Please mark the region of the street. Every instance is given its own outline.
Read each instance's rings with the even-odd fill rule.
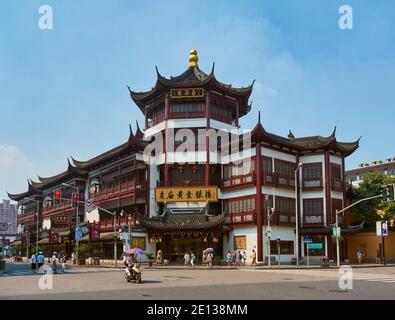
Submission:
[[[395,299],[395,267],[371,268],[353,268],[353,289],[341,290],[338,285],[339,275],[338,269],[305,269],[301,270],[289,269],[259,269],[245,268],[212,270],[204,269],[142,269],[143,283],[139,285],[134,283],[127,283],[124,278],[122,269],[84,267],[71,269],[65,274],[60,273],[53,276],[53,289],[40,290],[38,283],[42,275],[30,274],[29,265],[9,263],[7,267],[7,273],[0,274],[0,299],[41,299],[45,300],[62,299],[150,299],[167,300],[216,299],[233,300],[246,299],[253,300],[276,299],[295,299],[299,300],[318,299],[330,300],[345,299],[359,300],[370,299]]]

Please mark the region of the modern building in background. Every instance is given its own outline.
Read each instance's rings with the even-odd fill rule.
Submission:
[[[363,181],[363,177],[365,174],[375,172],[395,177],[395,157],[391,157],[384,160],[376,160],[369,163],[363,163],[359,164],[357,168],[346,171],[346,179],[348,183],[352,184],[352,186],[356,187]]]
[[[270,251],[274,257],[279,253],[281,262],[290,262],[296,255],[296,241],[298,241],[300,259],[307,255],[304,238],[307,237],[317,245],[309,252],[310,256],[334,258],[336,252],[331,229],[335,221],[335,210],[343,207],[345,199],[345,159],[359,147],[359,141],[347,143],[336,141],[336,129],[328,136],[295,137],[290,131],[286,138],[264,130],[260,115],[254,129],[248,133],[241,133],[240,119],[251,111],[250,97],[254,85],[237,88],[217,80],[214,73],[214,64],[210,73],[206,73],[199,68],[197,50],[191,50],[188,69],[177,77],[166,78],[157,71],[156,85],[149,91],[136,93],[130,90],[130,97],[145,117],[144,131],[138,125],[135,133],[130,129],[129,138],[125,143],[88,161],[70,160],[66,171],[52,177],[39,177],[39,182],[29,181],[27,193],[8,195],[23,208],[17,222],[32,244],[38,227],[40,246],[70,253],[75,244],[74,233],[77,215],[82,222],[83,236],[80,242],[90,245],[90,255],[112,259],[114,251],[114,222],[116,231],[131,228],[132,246],[155,252],[160,248],[168,261],[180,261],[186,252],[194,251],[201,260],[204,248],[213,248],[216,257],[225,258],[228,251],[246,251],[249,257],[254,249],[259,262],[265,261]],[[82,203],[74,208],[70,200],[77,190],[82,201],[88,200],[117,215],[115,219],[103,210],[88,211]],[[222,134],[217,145],[212,149],[210,138],[206,134],[209,130]],[[148,145],[159,138],[164,140],[160,150],[146,152]],[[195,133],[196,139],[192,142],[184,138],[185,130]],[[62,195],[60,203],[54,204],[54,190],[60,190]],[[342,259],[346,254],[346,244],[342,242]],[[250,143],[245,149],[243,143],[249,137]],[[236,141],[237,151],[229,141]],[[228,154],[222,154],[222,148],[229,150]],[[119,240],[119,255],[123,247]],[[180,146],[185,147],[184,151],[178,151]],[[339,225],[344,226],[342,218]],[[204,136],[198,135],[203,130]]]
[[[18,208],[17,204],[13,204],[8,200],[3,200],[0,204],[0,225],[4,225],[6,224],[8,225],[7,230],[0,229],[0,237],[6,236],[11,237],[15,237],[17,232],[17,214]]]

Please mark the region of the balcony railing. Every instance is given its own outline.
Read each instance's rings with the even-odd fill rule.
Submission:
[[[114,217],[110,218],[101,219],[99,223],[100,229],[102,231],[113,231],[114,229]],[[127,226],[129,222],[129,217],[127,216],[122,216],[124,217],[117,216],[116,219],[116,229],[118,233],[119,228],[124,227],[122,226]]]
[[[188,180],[190,179],[182,180],[175,180],[170,178],[169,184],[168,187],[178,187],[197,186],[203,186],[205,185],[205,181],[203,180]],[[163,181],[157,181],[157,187],[165,187],[165,182]]]
[[[344,181],[340,179],[334,178],[332,178],[331,183],[333,192],[334,191],[343,192],[345,190],[344,185]]]
[[[152,127],[161,122],[164,121],[164,115],[162,116],[157,116],[152,118],[151,120],[147,122],[147,128],[148,128]]]
[[[237,187],[252,184],[256,183],[255,182],[255,175],[254,173],[250,173],[246,175],[244,175],[232,176],[232,177],[225,179],[222,180],[222,187],[224,188]]]
[[[53,205],[55,204],[49,205],[44,205],[43,209],[43,213],[44,215],[56,212],[65,210],[72,209],[72,206],[71,201],[60,201],[62,202],[58,205]]]
[[[291,188],[291,189],[295,188],[295,181],[294,177],[291,177],[278,174],[275,174],[276,178],[276,186],[280,188]]]
[[[323,184],[322,177],[318,177],[320,178],[303,178],[302,183],[303,190],[304,189],[319,189],[323,187]]]
[[[323,215],[305,215],[303,218],[304,224],[323,224]]]
[[[229,214],[226,215],[226,222],[229,224],[236,224],[255,223],[256,221],[256,212],[254,211],[250,211],[252,212],[235,213]]]
[[[232,123],[232,118],[229,116],[224,114],[212,113],[211,112],[210,118],[218,121],[230,124]]]
[[[205,116],[205,112],[203,111],[192,111],[188,112],[171,112],[169,118],[172,119],[181,119],[198,118],[204,118]]]
[[[134,180],[129,180],[131,181],[126,181],[122,183],[115,184],[103,187],[99,191],[90,193],[90,197],[93,201],[97,200],[95,201],[106,199],[112,197],[121,195],[125,193],[135,193],[136,189],[136,181]],[[143,188],[139,189],[143,191]]]
[[[296,221],[296,219],[295,214],[292,214],[288,212],[276,212],[276,213],[274,216],[275,220],[275,224],[280,225],[295,225]]]

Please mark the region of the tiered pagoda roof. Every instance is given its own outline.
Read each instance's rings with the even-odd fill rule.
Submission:
[[[341,142],[336,139],[336,126],[331,135],[326,137],[320,136],[309,136],[296,138],[290,130],[290,132],[287,138],[266,131],[263,127],[260,120],[260,112],[259,114],[257,124],[251,133],[251,142],[266,142],[280,147],[284,147],[299,152],[312,152],[320,150],[331,150],[343,154],[347,156],[353,153],[359,146],[360,138],[353,142]]]
[[[60,184],[65,181],[74,178],[87,178],[89,169],[99,164],[126,154],[132,151],[138,152],[145,149],[144,148],[149,142],[142,141],[144,135],[137,122],[137,127],[135,135],[129,125],[130,131],[128,141],[123,144],[87,161],[78,161],[71,157],[73,165],[68,158],[68,167],[64,172],[50,177],[44,177],[38,176],[39,181],[37,182],[30,180],[28,182],[28,191],[20,194],[12,194],[8,193],[9,199],[16,201],[20,201],[27,197],[34,195],[41,195],[42,191],[52,186]]]
[[[86,161],[80,161],[75,159],[71,157],[75,166],[80,169],[88,170],[102,163],[126,154],[133,151],[136,152],[142,151],[149,142],[143,140],[144,134],[140,129],[136,120],[137,127],[135,135],[132,131],[131,126],[129,126],[130,132],[128,140],[124,143],[91,159]]]
[[[222,94],[232,97],[240,101],[240,116],[247,114],[250,110],[250,105],[248,105],[248,100],[253,88],[254,80],[250,86],[238,88],[231,85],[222,83],[217,80],[214,74],[214,62],[213,64],[211,72],[208,74],[201,70],[198,65],[198,58],[196,50],[192,48],[190,55],[190,61],[188,69],[178,76],[167,78],[161,75],[156,67],[157,78],[155,86],[151,90],[144,92],[134,92],[128,86],[131,99],[135,102],[143,113],[150,101],[163,94],[171,88],[196,88],[196,87],[213,90]]]

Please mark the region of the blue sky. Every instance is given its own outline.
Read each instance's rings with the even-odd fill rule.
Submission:
[[[169,1],[95,1],[91,0],[47,1],[1,1],[0,7],[0,199],[6,196],[6,191],[17,193],[25,191],[28,177],[36,180],[36,175],[51,176],[66,169],[68,156],[86,160],[127,140],[129,122],[135,129],[135,119],[143,125],[143,116],[130,99],[125,85],[129,85],[135,90],[149,90],[156,81],[155,64],[165,76],[178,75],[187,68],[189,50],[195,45],[199,54],[199,66],[208,72],[214,60],[216,64],[216,76],[220,81],[238,86],[247,86],[256,78],[252,112],[241,120],[242,128],[252,128],[261,109],[263,126],[275,134],[286,135],[291,127],[295,136],[316,135],[329,135],[336,125],[338,140],[351,141],[363,136],[359,150],[346,160],[348,169],[362,162],[380,159],[395,155],[393,137],[395,65],[394,49],[395,29],[395,4],[392,0],[370,1],[365,0],[301,1]],[[45,3],[53,7],[55,29],[43,31],[38,28],[38,8]],[[338,29],[339,7],[344,4],[352,5],[354,17],[354,30],[342,30]]]

